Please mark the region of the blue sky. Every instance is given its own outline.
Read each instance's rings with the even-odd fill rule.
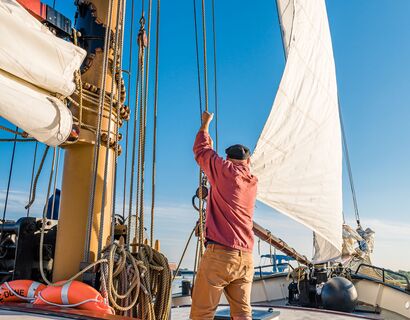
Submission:
[[[339,93],[349,148],[362,223],[376,230],[375,263],[393,269],[410,269],[410,258],[402,256],[402,249],[410,247],[410,134],[408,125],[410,121],[410,21],[407,16],[410,11],[410,2],[406,0],[326,0],[336,63]],[[177,260],[187,237],[196,220],[196,214],[189,205],[196,188],[198,170],[192,155],[192,143],[199,124],[199,110],[194,37],[192,0],[161,1],[161,25],[158,128],[157,204],[156,236],[162,240],[164,250],[173,262]],[[216,1],[217,55],[218,79],[219,129],[220,150],[234,143],[242,143],[254,147],[271,107],[285,64],[274,0],[246,1]],[[257,221],[262,222],[273,232],[307,255],[311,255],[311,231],[258,203],[255,215]],[[16,165],[11,188],[13,192],[10,213],[15,215],[23,210],[23,199],[27,198],[33,145],[19,144],[17,148]],[[12,144],[1,144],[0,149],[0,190],[5,190]],[[210,97],[210,111],[214,110],[211,19],[207,20],[208,58]],[[347,177],[344,176],[344,209],[347,219],[353,221],[354,217]],[[71,18],[75,9],[71,1],[56,0],[56,8]],[[151,160],[152,113],[150,109],[149,116],[147,155],[147,169]],[[39,193],[44,199],[46,175],[43,175]],[[185,264],[191,266],[193,246]],[[128,69],[128,52],[124,58],[124,68]],[[207,1],[207,13],[210,18],[211,2]],[[39,202],[35,211],[39,212],[41,207]],[[151,190],[149,181],[145,190]],[[151,197],[147,192],[147,204]],[[269,249],[262,246],[262,252]]]

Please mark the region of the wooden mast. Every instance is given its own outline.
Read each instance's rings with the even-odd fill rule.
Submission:
[[[94,99],[82,99],[82,124],[78,142],[65,148],[64,168],[63,172],[61,205],[56,244],[53,281],[67,279],[79,271],[80,265],[84,258],[84,247],[86,239],[91,192],[93,183],[94,147],[96,140],[96,135],[90,127],[97,127],[98,115],[98,103],[103,74],[104,48],[104,37],[110,1],[104,0],[76,1],[78,7],[76,29],[80,31],[79,43],[87,50],[88,54],[82,70],[81,78],[83,91]],[[104,211],[103,238],[104,245],[110,232],[113,192],[114,187],[115,145],[109,148],[108,157],[106,159],[106,144],[103,137],[99,151],[96,180],[92,230],[90,236],[90,262],[95,261],[97,257],[101,212]],[[111,39],[106,76],[105,92],[108,97],[111,93],[113,80],[114,102],[110,132],[110,140],[114,142],[117,122],[116,104],[117,100],[117,81],[112,73],[112,66],[114,59],[114,51],[112,47],[117,21],[117,9],[119,0],[111,0],[113,11],[110,25]],[[102,132],[108,132],[109,107],[105,106],[101,124]],[[104,210],[102,210],[102,192],[104,184],[105,161],[108,161]],[[72,106],[71,111],[76,118],[80,118],[79,106]],[[79,94],[72,97],[79,103],[80,99]],[[105,101],[109,104],[109,97]]]

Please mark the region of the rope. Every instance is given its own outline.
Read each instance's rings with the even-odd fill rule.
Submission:
[[[29,197],[28,201],[30,201],[30,196],[32,192],[33,188],[34,175],[36,162],[38,146],[38,142],[36,142],[35,147],[33,158],[33,162],[32,169],[30,185]],[[27,217],[29,217],[30,211],[30,206],[27,210]]]
[[[140,183],[139,212],[139,242],[142,243],[144,239],[144,202],[145,180],[145,160],[146,138],[147,114],[149,81],[150,43],[151,20],[152,4],[152,0],[149,0],[148,11],[148,16],[147,23],[148,21],[147,34],[147,46],[145,58],[145,80],[143,84],[144,89],[143,100],[141,100],[141,110],[143,110],[143,117],[140,118],[141,122],[141,129],[140,134],[141,138],[140,155],[141,155],[139,172],[140,179]]]
[[[153,143],[152,166],[152,186],[151,209],[151,215],[150,238],[150,244],[153,248],[154,230],[154,218],[155,198],[155,194],[156,162],[156,155],[157,133],[157,120],[158,98],[158,83],[159,61],[159,39],[160,17],[160,0],[157,0],[156,36],[156,41],[155,64],[155,77],[154,100],[154,114],[153,137]]]
[[[52,181],[55,166],[56,156],[56,148],[54,148],[52,163],[50,172],[48,185],[46,198],[45,201],[45,205],[43,209],[42,220],[42,224],[40,237],[39,256],[39,267],[42,278],[48,285],[50,283],[49,282],[44,272],[43,263],[43,249],[44,239],[46,220],[47,222],[46,216],[48,209],[50,192]]]
[[[204,234],[203,230],[204,220],[204,202],[202,192],[202,186],[204,182],[204,174],[202,170],[200,168],[199,173],[199,222],[198,231],[199,251],[199,257],[201,258],[205,250],[204,247]]]
[[[24,138],[22,139],[14,138],[12,139],[2,138],[1,137],[0,142],[35,142],[38,140],[34,139],[28,139]]]
[[[173,277],[172,280],[173,281],[174,281],[180,269],[180,267],[184,258],[189,245],[192,237],[195,232],[196,228],[196,225],[191,232],[189,236],[183,251],[179,261]]]
[[[101,208],[99,230],[98,252],[101,252],[103,245],[103,238],[104,224],[107,188],[108,168],[110,148],[110,136],[112,123],[112,119],[114,98],[114,87],[115,83],[114,78],[111,82],[110,95],[109,115],[107,140],[106,144],[104,164],[103,185],[101,200]],[[119,31],[120,21],[121,7],[122,1],[118,1],[117,6],[117,11],[115,32],[114,45],[114,51],[113,55],[114,57],[112,65],[112,76],[114,77],[117,71],[117,62],[118,56],[120,29]],[[111,223],[114,224],[116,220],[112,219]],[[117,88],[118,91],[121,88]],[[119,123],[116,125],[119,126]],[[118,100],[118,104],[120,103]]]
[[[114,164],[114,184],[112,200],[112,207],[111,230],[111,235],[114,235],[115,231],[115,221],[116,203],[117,181],[118,158],[119,156],[119,137],[120,117],[121,95],[121,90],[122,76],[121,72],[122,68],[122,53],[124,37],[125,8],[125,0],[121,0],[121,11],[122,13],[120,27],[120,34],[118,46],[119,50],[119,61],[116,75],[117,77],[117,95],[116,124],[115,141]],[[110,238],[112,244],[114,240],[113,236]]]
[[[197,76],[198,91],[199,103],[200,119],[201,121],[202,113],[202,96],[201,87],[202,89],[201,82],[200,72],[199,55],[198,34],[197,22],[196,5],[196,0],[193,0],[194,25],[195,35],[196,58]]]
[[[167,320],[169,316],[171,297],[171,273],[168,262],[164,255],[153,249],[147,245],[141,245],[137,255],[137,259],[143,262],[147,269],[147,271],[142,282],[147,290],[148,294],[141,295],[139,303],[140,308],[138,309],[140,319],[146,319]],[[152,297],[156,297],[153,300]]]
[[[41,294],[41,292],[39,292],[38,296],[37,296],[40,300],[49,305],[56,306],[56,307],[71,308],[80,306],[86,303],[93,302],[98,303],[101,302],[97,299],[92,298],[90,299],[86,299],[77,303],[73,304],[59,304],[51,302],[45,299]]]
[[[53,190],[53,199],[51,211],[51,219],[53,219],[54,213],[55,204],[56,200],[56,190],[58,175],[59,171],[60,153],[61,149],[59,147],[58,150],[56,163],[56,166],[54,179]],[[47,210],[48,212],[48,207]]]
[[[15,130],[8,128],[4,126],[0,125],[0,130],[3,130],[10,133],[24,137],[27,137],[28,135],[27,133],[23,132],[19,132],[17,126]]]
[[[104,296],[108,297],[110,303],[113,308],[118,311],[125,312],[133,308],[137,302],[141,284],[140,276],[145,273],[145,268],[142,263],[136,260],[129,251],[126,251],[122,245],[120,246],[115,242],[103,252],[103,258],[107,260],[107,264],[102,265],[101,274],[101,287],[100,289]],[[127,290],[124,294],[120,294],[115,288],[114,282],[122,280],[123,288],[127,288]],[[120,305],[123,299],[127,299],[131,296],[129,304],[125,306]]]
[[[136,97],[134,105],[133,137],[132,154],[131,167],[130,188],[129,205],[128,220],[127,245],[130,245],[131,241],[130,236],[132,215],[133,209],[134,183],[135,167],[136,149],[137,129],[138,111],[140,95],[140,91],[139,89],[142,78],[141,70],[143,69],[143,64],[144,46],[142,36],[144,31],[144,27],[140,23],[140,28],[138,36],[138,66],[136,84]],[[138,223],[137,214],[136,216],[136,224]],[[136,196],[138,205],[138,193]],[[138,166],[139,169],[139,163]]]
[[[19,294],[11,287],[7,281],[3,283],[12,294],[19,298],[23,300],[30,301],[31,301],[35,300],[34,296],[33,298],[25,297]]]
[[[16,141],[14,141],[11,158],[10,163],[9,173],[8,178],[6,194],[4,205],[3,215],[2,220],[3,224],[2,226],[1,237],[3,237],[3,232],[4,224],[6,216],[8,201],[10,189],[11,182],[14,165],[15,154],[16,146]],[[16,139],[16,138],[18,134],[18,127],[16,127],[14,139]]]
[[[196,247],[194,263],[193,278],[192,283],[194,287],[195,284],[195,280],[197,272],[197,270],[199,262],[199,247],[200,243],[199,238],[197,240]]]
[[[218,151],[219,140],[218,135],[218,100],[217,79],[217,65],[216,44],[216,38],[215,17],[215,7],[214,0],[212,0],[212,19],[213,41],[213,50],[214,64],[213,62],[214,70],[214,94],[215,116],[215,149],[217,153]]]
[[[105,98],[105,91],[107,70],[108,66],[109,46],[111,39],[111,32],[110,28],[112,16],[113,2],[114,1],[110,0],[109,1],[107,16],[107,27],[105,32],[104,45],[104,52],[102,70],[102,77],[100,85],[100,91],[98,109],[96,141],[94,145],[93,166],[92,170],[93,174],[90,193],[90,201],[87,221],[87,225],[84,252],[84,259],[87,263],[90,258],[89,253],[90,249],[91,233],[93,223],[95,202],[95,198],[97,179],[97,171],[99,159],[99,153],[101,142],[101,127],[103,110]]]
[[[131,5],[131,27],[129,39],[129,47],[130,45],[129,53],[128,74],[127,72],[128,80],[127,106],[130,106],[130,89],[131,85],[132,67],[132,63],[133,59],[132,58],[133,49],[134,19],[134,15],[135,11],[134,9],[136,1],[132,0]],[[125,145],[124,176],[123,199],[123,218],[125,219],[126,196],[127,180],[128,153],[129,141],[129,120],[126,123],[126,138]],[[127,243],[128,245],[128,240]]]
[[[74,74],[75,76],[75,81],[77,89],[79,93],[78,95],[79,99],[79,123],[80,127],[82,125],[83,111],[83,87],[82,83],[81,74],[80,70],[76,70]],[[76,35],[76,32],[75,33]]]
[[[204,96],[205,102],[205,111],[208,111],[208,85],[207,64],[207,52],[206,47],[207,49],[206,32],[206,23],[205,4],[205,0],[202,0],[202,16],[203,46],[203,52],[204,66],[203,64],[204,70],[204,82],[205,98]]]
[[[349,153],[346,136],[345,133],[343,120],[341,110],[340,102],[338,99],[339,116],[342,135],[342,141],[345,154],[345,160],[348,172],[349,182],[352,196],[355,214],[356,221],[358,226],[360,226],[360,217],[358,207],[357,199],[354,185],[353,176],[350,160]]]
[[[31,207],[34,202],[36,197],[36,193],[38,181],[39,178],[42,170],[50,147],[48,146],[46,146],[40,163],[38,168],[37,173],[35,177],[32,190],[30,199],[28,203],[24,208],[28,210]]]
[[[140,111],[139,125],[138,150],[137,171],[136,206],[136,218],[135,231],[136,237],[138,234],[138,242],[142,244],[143,238],[143,227],[139,226],[138,230],[138,224],[143,225],[143,221],[141,221],[141,213],[143,215],[143,210],[144,209],[140,210],[141,204],[141,186],[143,183],[142,167],[143,149],[142,147],[143,143],[143,134],[145,120],[146,110],[143,105],[144,101],[144,80],[143,82],[144,74],[144,69],[145,45],[148,43],[144,43],[146,35],[144,26],[145,24],[145,19],[143,16],[140,20],[140,30],[138,38],[139,44],[141,48],[142,45],[141,56],[139,56],[140,62],[140,82],[138,90],[139,90],[140,106],[139,113]],[[142,197],[142,203],[143,201],[143,195]]]

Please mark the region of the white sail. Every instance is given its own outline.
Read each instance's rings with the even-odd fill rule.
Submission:
[[[333,259],[335,254],[340,255],[342,246],[342,152],[335,68],[326,8],[324,0],[278,0],[278,9],[283,30],[283,38],[287,56],[287,61],[283,76],[270,114],[259,139],[252,158],[252,171],[259,178],[258,193],[258,200],[312,229],[317,235],[327,241],[331,247],[321,245],[314,259],[321,260]]]
[[[58,38],[32,16],[15,0],[0,0],[0,115],[29,134],[36,139],[51,146],[57,146],[64,142],[70,134],[72,127],[72,115],[63,101],[55,97],[67,97],[75,91],[74,72],[79,69],[86,55],[84,50],[64,40]]]
[[[64,96],[68,96],[72,94],[75,88],[74,80],[74,71],[78,70],[86,54],[84,50],[66,41],[55,36],[43,25],[33,17],[19,4],[14,0],[0,0],[0,69],[3,70],[52,93],[58,93]]]
[[[1,70],[0,71],[0,115],[29,134],[34,137],[39,141],[51,146],[57,146],[64,142],[68,137],[72,128],[72,116],[70,111],[62,101],[47,94],[47,92],[32,85]]]

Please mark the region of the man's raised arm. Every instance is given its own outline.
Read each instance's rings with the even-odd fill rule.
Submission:
[[[218,169],[223,165],[223,159],[219,157],[213,149],[213,142],[209,134],[209,126],[213,118],[213,113],[209,113],[205,111],[202,115],[202,123],[196,137],[193,149],[195,159],[208,178],[211,182],[216,177]]]

